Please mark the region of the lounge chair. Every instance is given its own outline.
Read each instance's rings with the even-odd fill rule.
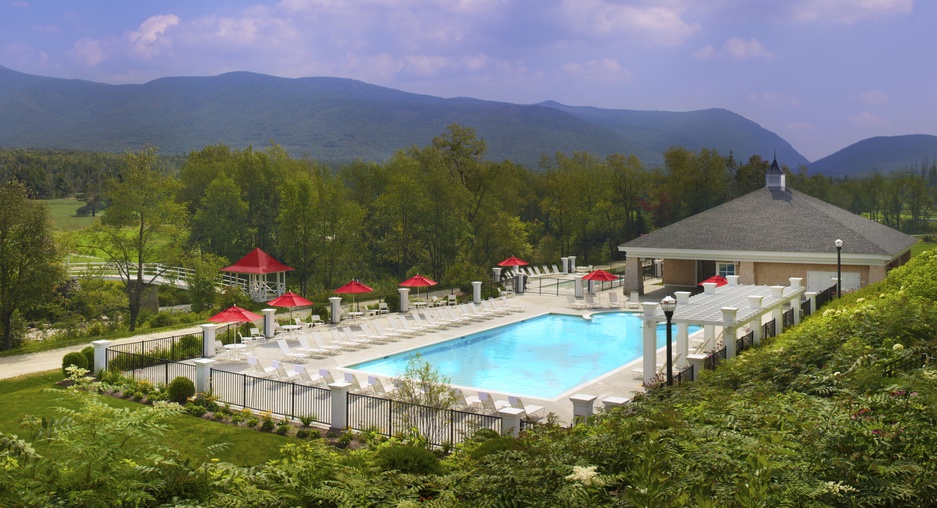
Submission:
[[[608,306],[611,308],[621,308],[622,304],[618,299],[616,291],[611,291],[607,294],[608,296]]]
[[[479,316],[483,319],[487,319],[496,316],[493,312],[487,310],[481,309],[477,306],[476,306],[474,302],[470,302],[466,304],[472,314]]]
[[[393,327],[393,330],[406,336],[411,336],[411,337],[423,332],[424,330],[415,327],[411,327],[405,317],[401,316],[397,316],[398,320],[398,325],[394,327],[394,321],[389,319],[389,321]]]
[[[312,314],[309,321],[308,326],[313,327],[324,324],[324,322],[319,314]]]
[[[482,410],[489,414],[494,414],[504,407],[508,407],[511,405],[505,400],[494,400],[488,392],[478,392],[478,397],[469,397],[465,399],[470,402],[477,402],[482,405]]]
[[[431,321],[425,318],[420,312],[412,314],[415,323],[420,326],[427,330],[437,330],[442,328],[446,326],[441,323]]]
[[[319,376],[324,383],[328,385],[336,383],[334,378],[328,369],[321,368],[317,371],[319,372]]]
[[[347,340],[347,337],[342,335],[342,333],[336,328],[331,328],[330,332],[332,336],[332,344],[338,345],[345,349],[360,349],[366,347],[361,343]]]
[[[550,270],[546,265],[542,265],[541,267],[542,269],[542,273],[544,276],[551,275],[552,275]]]
[[[447,294],[447,301],[446,299],[447,306],[453,306],[457,305],[458,301],[457,297],[453,294],[449,294],[448,296]]]
[[[377,396],[386,397],[392,393],[395,389],[394,387],[388,388],[384,385],[381,379],[370,374],[367,378],[367,389]]]
[[[348,326],[345,326],[341,328],[343,332],[350,342],[354,342],[359,344],[363,347],[370,347],[374,342],[371,340],[357,334]]]
[[[258,329],[260,328],[250,328],[250,334],[252,339],[255,340],[265,340],[266,336]]]
[[[454,400],[454,408],[465,410],[478,410],[480,407],[480,402],[477,397],[467,398],[460,388],[451,388]]]
[[[343,376],[344,381],[351,385],[349,389],[354,392],[359,392],[363,390],[357,378],[353,373],[349,372],[345,372]]]
[[[585,304],[588,308],[600,308],[601,306],[600,304],[595,301],[592,294],[587,292],[584,296]]]
[[[462,324],[466,323],[471,320],[468,317],[461,314],[456,314],[452,308],[446,306],[445,310],[448,315],[450,320],[453,324]]]
[[[523,305],[513,303],[504,296],[501,296],[500,298],[502,302],[502,307],[507,308],[513,312],[522,312],[527,308]]]
[[[388,304],[385,302],[379,302],[378,307],[378,314],[389,314],[390,312]]]
[[[308,359],[309,355],[305,353],[300,352],[291,350],[285,339],[279,338],[281,339],[276,339],[278,345],[281,353],[283,357],[290,359],[295,361]]]
[[[508,401],[511,407],[524,410],[527,415],[532,418],[537,418],[541,417],[544,410],[544,406],[535,405],[531,404],[527,405],[518,397],[510,395],[508,397]]]
[[[311,385],[322,381],[321,377],[317,375],[313,377],[303,365],[297,364],[293,366],[297,374],[298,381],[302,383],[306,383]]]
[[[342,345],[332,344],[326,339],[320,336],[319,332],[314,331],[310,333],[312,338],[316,346],[325,350],[330,354],[339,354],[343,349]]]
[[[641,308],[640,297],[638,291],[632,291],[628,303],[628,307],[632,309],[637,309]]]
[[[328,355],[330,351],[324,348],[314,346],[308,342],[307,337],[305,334],[298,335],[298,340],[301,346],[295,349],[298,351],[307,354],[312,357],[322,358]]]
[[[558,268],[556,264],[553,264],[552,267],[552,274],[557,275],[562,275],[562,273]]]
[[[579,300],[573,295],[567,295],[567,306],[571,308],[578,309],[585,309],[585,303]]]
[[[371,322],[371,327],[375,330],[378,336],[387,341],[397,341],[402,336],[399,332],[390,330],[385,330],[382,326],[379,320],[375,320]]]
[[[285,364],[282,363],[278,360],[272,360],[272,366],[276,371],[276,375],[282,380],[292,381],[294,379],[299,377],[301,374],[294,369],[287,369]]]
[[[495,306],[492,300],[482,300],[480,303],[482,311],[486,311],[492,314],[500,316],[510,313],[510,309]]]
[[[442,300],[437,296],[430,297],[430,298],[428,306],[431,307],[437,307],[441,305],[443,305],[443,300]]]
[[[254,356],[247,356],[247,362],[251,371],[258,376],[266,378],[269,377],[275,373],[277,369],[273,367],[267,367],[263,366],[259,359]]]

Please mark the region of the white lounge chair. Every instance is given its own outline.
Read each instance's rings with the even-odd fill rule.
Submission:
[[[480,391],[478,394],[478,399],[483,409],[486,413],[493,414],[497,413],[497,411],[504,407],[509,407],[510,405],[506,400],[494,400],[489,393]]]
[[[390,312],[388,304],[385,302],[379,302],[378,309],[378,314],[389,314]]]
[[[458,324],[460,325],[469,322],[470,320],[468,317],[460,314],[456,314],[453,308],[447,306],[444,311],[447,313],[452,324]]]
[[[553,264],[552,267],[552,274],[555,275],[562,275],[562,273],[558,268],[556,264]]]
[[[350,390],[354,392],[359,392],[363,390],[357,378],[353,373],[349,372],[345,372],[343,377],[344,381],[350,384]]]
[[[298,351],[307,354],[312,357],[323,358],[331,352],[321,347],[313,345],[309,343],[305,334],[299,334],[297,338],[301,346],[295,349]]]
[[[379,320],[375,320],[371,322],[372,328],[376,331],[377,335],[387,341],[395,341],[399,340],[402,335],[398,331],[388,330],[384,329],[380,321]]]
[[[358,342],[349,341],[337,328],[331,328],[330,332],[332,336],[332,343],[340,346],[344,349],[359,349],[365,346]]]
[[[308,359],[309,355],[296,351],[291,350],[285,339],[279,338],[281,339],[276,339],[278,345],[281,353],[283,357],[290,359],[295,361]]]
[[[510,310],[501,307],[497,307],[493,304],[493,300],[481,300],[480,304],[483,311],[487,311],[492,315],[501,316],[510,313]]]
[[[527,405],[518,397],[510,395],[508,397],[508,401],[511,407],[524,410],[527,415],[532,418],[537,418],[541,417],[544,410],[544,406],[535,405],[531,404]]]
[[[248,356],[247,361],[251,371],[256,375],[265,378],[269,377],[275,373],[277,369],[273,367],[267,366],[268,367],[263,366],[259,359],[254,356]]]
[[[571,308],[578,309],[585,309],[585,302],[580,301],[573,295],[567,295],[567,306]]]
[[[343,332],[349,341],[354,342],[359,344],[363,347],[370,347],[374,342],[371,340],[357,334],[348,326],[345,326],[341,328]]]
[[[638,309],[641,307],[640,296],[638,291],[632,291],[628,303],[628,307],[632,309]]]
[[[509,300],[505,296],[501,296],[500,299],[502,303],[502,307],[507,308],[513,312],[522,312],[527,308],[523,305],[514,303]]]
[[[454,406],[456,409],[469,410],[478,410],[480,407],[480,400],[476,397],[466,397],[460,388],[451,388],[454,400]]]
[[[266,336],[258,329],[260,328],[250,328],[250,331],[251,339],[256,340],[265,340]]]
[[[415,323],[420,326],[427,330],[437,330],[442,328],[445,326],[442,323],[431,321],[425,318],[425,315],[418,312],[412,314]]]
[[[381,379],[370,374],[367,378],[367,387],[369,391],[378,396],[386,397],[390,395],[395,389],[394,387],[388,388],[384,385]]]
[[[324,324],[324,322],[319,314],[312,314],[308,323],[308,326],[313,327]]]
[[[317,375],[313,377],[303,365],[297,364],[293,366],[297,374],[298,382],[305,383],[312,385],[322,381],[321,377]]]
[[[585,303],[588,308],[600,308],[601,306],[600,304],[595,301],[592,294],[587,292],[584,296]]]
[[[325,350],[330,354],[339,354],[343,349],[342,345],[333,344],[319,334],[319,332],[314,331],[310,334],[316,346]]]
[[[476,306],[474,302],[470,302],[464,305],[469,309],[471,315],[480,317],[482,319],[488,319],[495,316],[495,314],[491,312],[486,310],[480,309]]]
[[[301,374],[294,369],[287,369],[285,364],[277,360],[272,360],[272,367],[276,369],[276,374],[278,378],[282,380],[291,381],[299,377]]]
[[[413,337],[417,335],[421,331],[406,326],[406,320],[397,316],[392,316],[400,319],[396,321],[390,317],[388,319],[388,323],[391,330],[405,337]]]
[[[334,378],[328,369],[321,368],[317,371],[319,372],[319,376],[324,383],[328,385],[336,383]]]
[[[618,299],[616,291],[611,291],[607,293],[608,297],[608,306],[611,308],[620,308],[622,304]]]

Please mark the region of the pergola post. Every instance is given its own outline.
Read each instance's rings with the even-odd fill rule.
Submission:
[[[723,340],[726,351],[726,359],[730,359],[736,357],[736,317],[738,312],[738,308],[725,307],[721,309],[722,314],[723,332]]]
[[[209,323],[200,325],[202,332],[203,349],[202,356],[205,358],[213,358],[215,355],[215,341],[217,325]]]
[[[655,382],[657,366],[656,362],[657,358],[657,320],[656,313],[659,304],[654,302],[641,302],[643,313],[643,379],[644,383],[649,385]]]
[[[780,335],[783,330],[783,301],[779,301],[772,309],[772,317],[775,321],[775,335]],[[782,298],[783,294],[784,286],[770,286],[771,293],[771,297],[779,299]]]

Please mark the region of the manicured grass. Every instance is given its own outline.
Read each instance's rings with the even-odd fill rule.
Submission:
[[[920,241],[912,247],[911,252],[912,257],[917,255],[921,253],[932,249],[937,248],[937,243],[931,242]]]
[[[299,442],[295,439],[257,430],[237,427],[183,414],[171,423],[174,430],[156,438],[164,445],[177,450],[197,464],[211,458],[206,455],[208,446],[223,443],[231,443],[228,447],[216,453],[215,458],[238,465],[257,465],[282,456],[279,450],[285,444]],[[32,375],[0,381],[0,407],[5,408],[0,413],[0,432],[18,435],[22,438],[27,438],[27,430],[19,426],[22,418],[26,414],[40,417],[59,417],[56,407],[75,407],[72,402],[62,397],[62,389],[55,384],[63,378],[61,371],[49,371]],[[110,406],[125,408],[141,408],[140,404],[127,400],[101,396]],[[35,444],[37,451],[43,454],[54,454],[58,449],[40,444]]]
[[[48,207],[55,223],[56,228],[60,230],[73,230],[82,229],[91,225],[98,219],[95,217],[79,217],[75,215],[76,210],[81,207],[83,203],[73,198],[42,200]]]

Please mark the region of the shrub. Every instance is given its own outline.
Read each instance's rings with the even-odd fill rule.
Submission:
[[[255,427],[259,423],[259,419],[255,416],[251,416],[246,420],[245,425],[248,427]]]
[[[285,435],[290,431],[291,425],[288,420],[284,419],[277,424],[276,433],[280,435]]]
[[[303,415],[299,417],[299,419],[303,427],[308,427],[317,419],[315,415],[311,414],[307,415]]]
[[[298,429],[296,433],[296,437],[302,439],[309,437],[310,433],[310,431],[306,429]]]
[[[195,395],[195,387],[193,382],[189,378],[180,376],[172,380],[168,388],[168,397],[170,401],[175,402],[181,405],[185,405],[189,398]]]
[[[82,353],[78,352],[72,352],[67,354],[63,357],[62,364],[62,369],[63,375],[67,375],[66,369],[73,365],[83,369],[87,369],[88,365],[86,357]]]
[[[93,371],[94,365],[94,349],[91,345],[81,350],[81,354],[85,356],[87,361],[87,368]]]
[[[439,460],[433,452],[424,448],[412,446],[388,446],[378,450],[376,457],[377,463],[386,471],[398,471],[402,473],[419,474],[438,474],[440,470]]]
[[[520,446],[518,440],[509,436],[500,436],[496,438],[488,439],[483,442],[470,453],[470,457],[475,460],[478,460],[488,455],[499,452],[504,451],[517,449]]]
[[[206,409],[203,406],[192,403],[187,403],[185,406],[185,410],[192,415],[198,417],[202,417],[206,413]]]

